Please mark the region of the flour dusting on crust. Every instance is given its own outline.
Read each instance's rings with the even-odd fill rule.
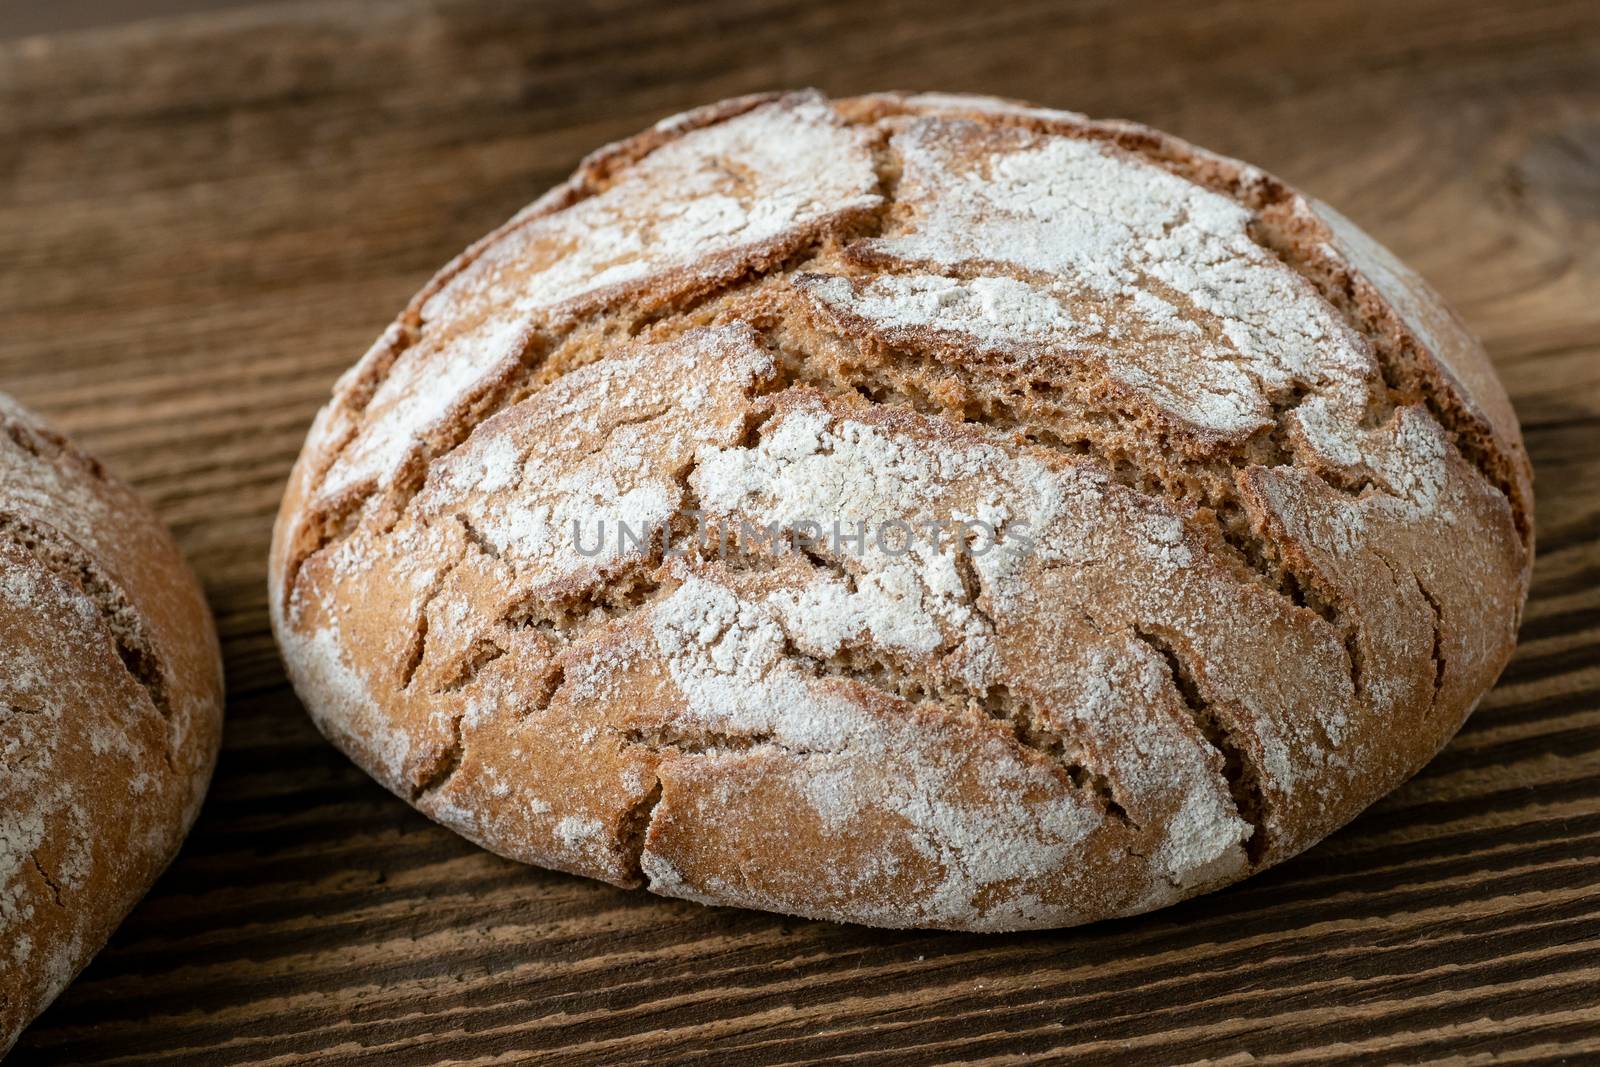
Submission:
[[[1485,357],[1415,286],[1386,306],[1320,214],[1270,176],[1137,126],[974,97],[884,95],[834,102],[810,93],[735,101],[680,117],[590,158],[578,175],[451,264],[345,379],[308,440],[279,521],[272,568],[274,622],[296,685],[324,731],[385,784],[437,819],[504,855],[671,896],[889,926],[1009,929],[1062,925],[1145,911],[1235,880],[1307,848],[1418,768],[1449,738],[1508,657],[1527,580],[1526,512],[1500,488],[1522,455],[1513,429],[1486,438],[1480,428]],[[1401,276],[1362,249],[1385,292]]]
[[[94,461],[8,398],[0,398],[0,842],[0,1053],[10,1046],[23,1026],[64,989],[171,859],[197,812],[216,756],[221,716],[221,675],[214,634],[199,589],[156,519]]]

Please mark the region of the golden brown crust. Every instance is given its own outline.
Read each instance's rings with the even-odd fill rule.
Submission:
[[[174,856],[202,801],[220,742],[222,683],[218,646],[202,593],[167,532],[133,493],[34,417],[0,395],[0,649],[0,916],[7,956],[0,967],[0,1048],[9,1047],[20,1031],[82,968]]]
[[[999,929],[1062,925],[1146,910],[1235,880],[1313,844],[1420,767],[1450,737],[1509,657],[1531,565],[1531,491],[1514,419],[1480,349],[1423,286],[1341,220],[1259,171],[1138,126],[982,98],[885,94],[836,102],[802,92],[716,104],[590,157],[575,177],[442,271],[341,386],[313,429],[278,518],[271,572],[274,622],[292,678],[322,730],[388,787],[485,846],[523,860],[693,899],[880,924]],[[968,524],[905,548],[849,541],[850,528],[933,522]],[[632,543],[596,541],[599,520],[650,531]],[[844,523],[846,539],[813,536],[808,521]]]

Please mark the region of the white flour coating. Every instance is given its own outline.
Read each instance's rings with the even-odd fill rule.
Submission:
[[[931,921],[957,921],[971,916],[973,899],[987,886],[1049,872],[1104,818],[1078,792],[1056,788],[1042,767],[1016,762],[1000,744],[984,745],[984,800],[966,802],[959,781],[971,769],[968,760],[952,761],[941,741],[910,724],[870,713],[857,702],[828,693],[782,655],[785,636],[772,608],[740,599],[726,587],[691,575],[651,617],[658,647],[696,722],[719,732],[765,734],[787,748],[816,753],[850,751],[852,760],[806,786],[815,809],[842,835],[861,810],[860,798],[871,795],[873,808],[902,816],[912,829],[914,847],[944,873],[941,882],[923,905]],[[1054,794],[1044,803],[1023,800],[1034,790]],[[998,922],[1014,917],[1002,905],[991,918]],[[652,870],[647,850],[644,870]]]
[[[501,553],[514,552],[520,558],[547,556],[553,569],[574,570],[585,555],[599,566],[624,554],[641,554],[650,541],[649,531],[660,530],[678,509],[678,493],[669,480],[656,479],[623,490],[608,476],[595,481],[581,472],[558,479],[552,487],[560,498],[557,504],[509,504],[485,530],[488,539]]]
[[[1159,711],[1171,700],[1166,669],[1148,649],[1126,640],[1088,650],[1056,693],[1061,722],[1080,725],[1090,736],[1111,739],[1104,750],[1112,772],[1127,793],[1137,796],[1160,796],[1177,801],[1167,810],[1168,825],[1151,858],[1167,887],[1182,889],[1218,881],[1245,868],[1244,846],[1253,830],[1239,815],[1211,760],[1213,753],[1184,726],[1179,711]]]
[[[1099,341],[1103,348],[1110,327],[1099,314],[1086,321],[1075,318],[1048,290],[1009,278],[982,276],[966,280],[930,275],[896,275],[874,278],[856,294],[848,279],[843,277],[819,277],[816,289],[826,302],[846,307],[881,325],[894,328],[926,326],[972,344],[981,351],[1005,354],[1030,351],[1035,346],[1082,346]]]
[[[1207,429],[1221,433],[1246,433],[1269,424],[1267,403],[1245,369],[1205,338],[1200,328],[1161,297],[1139,288],[1093,304],[1074,300],[1072,292],[1004,277],[983,276],[962,279],[932,275],[886,275],[855,283],[844,277],[810,276],[801,287],[827,310],[844,314],[896,342],[915,344],[922,331],[931,331],[938,339],[1024,368],[1044,354],[1092,360],[1135,393],[1146,396],[1160,408]]]
[[[65,888],[81,888],[88,873],[95,832],[75,794],[79,784],[60,772],[67,762],[86,753],[139,755],[146,747],[130,733],[138,721],[138,710],[80,718],[70,710],[94,702],[93,691],[74,677],[70,666],[105,644],[102,626],[96,606],[60,580],[34,567],[12,569],[12,556],[0,556],[0,611],[20,627],[33,630],[31,642],[7,648],[0,666],[0,789],[10,801],[0,811],[0,937],[7,936],[32,917],[34,857],[45,848],[62,857],[50,876]],[[34,506],[44,503],[37,495],[41,480],[60,481],[53,473],[32,478],[11,477],[39,464],[20,463],[0,452],[0,464],[8,475],[0,500],[0,515],[4,515],[13,493]],[[59,969],[71,963],[64,946],[51,945],[52,967]],[[57,617],[67,626],[57,634],[48,629]]]
[[[682,271],[733,270],[772,243],[826,220],[872,209],[880,203],[875,172],[861,132],[841,125],[820,97],[803,95],[775,102],[664,144],[601,191],[564,211],[523,221],[422,305],[423,338],[403,354],[370,405],[364,426],[324,478],[321,490],[328,496],[369,481],[385,485],[416,439],[517,357],[530,331],[568,305]]]
[[[1341,411],[1336,401],[1315,397],[1306,399],[1288,419],[1303,438],[1311,453],[1337,468],[1369,476],[1383,491],[1383,496],[1370,504],[1395,512],[1414,522],[1436,520],[1446,525],[1456,525],[1458,518],[1449,504],[1451,474],[1448,466],[1454,450],[1435,421],[1413,407],[1396,410],[1390,425],[1371,430],[1363,429],[1348,411]]]
[[[366,481],[390,479],[422,433],[441,424],[459,404],[485,386],[497,371],[515,361],[532,336],[526,320],[495,313],[471,331],[449,338],[435,350],[416,348],[404,353],[373,399],[371,410],[381,413],[381,422],[364,430],[340,457],[325,483],[328,492],[337,493]]]
[[[355,736],[374,753],[389,781],[397,781],[413,746],[409,733],[396,727],[380,709],[366,682],[346,664],[336,627],[325,627],[284,638],[286,658],[297,686],[315,686],[323,696],[323,721]]]
[[[804,751],[838,751],[870,728],[854,702],[811,692],[804,674],[784,657],[785,634],[774,611],[763,605],[741,601],[726,587],[692,576],[651,615],[651,626],[659,649],[697,724],[714,733],[769,735],[784,747]]]
[[[487,425],[446,463],[420,502],[423,508],[447,509],[471,523],[497,554],[519,566],[553,578],[649,555],[661,530],[683,504],[681,487],[656,462],[655,451],[665,439],[691,456],[698,444],[731,438],[737,431],[734,423],[693,419],[692,415],[742,395],[774,371],[772,355],[752,343],[750,331],[741,327],[698,331],[673,344],[652,347],[634,356],[611,359],[575,370],[528,405],[536,422],[524,428],[509,423]]]
[[[433,296],[422,308],[424,321],[446,323],[479,306],[511,308],[533,316],[587,295],[737,249],[753,249],[823,218],[877,206],[876,175],[860,134],[839,124],[826,103],[812,96],[767,105],[708,128],[689,132],[657,149],[603,191],[558,214],[530,221],[477,262],[491,278],[503,267],[517,282],[515,288],[484,287],[478,273],[463,273]],[[538,273],[525,273],[530,246],[560,247],[561,255]]]
[[[1095,141],[985,131],[969,124],[924,120],[894,137],[904,162],[900,198],[919,207],[904,232],[863,243],[876,256],[916,265],[973,271],[997,265],[1025,272],[1026,281],[1099,303],[1103,318],[1131,334],[1127,347],[1102,353],[1114,373],[1130,358],[1123,377],[1131,383],[1167,383],[1160,401],[1202,428],[1230,434],[1263,426],[1267,398],[1299,382],[1356,392],[1374,369],[1364,344],[1307,283],[1248,235],[1249,211],[1235,202]],[[868,318],[886,304],[901,309],[887,322],[962,329],[947,316],[929,315],[927,302],[907,299],[912,282],[882,279],[877,297],[851,307]],[[1206,343],[1171,344],[1187,330],[1175,319],[1197,322],[1208,330]],[[1166,358],[1139,345],[1147,336],[1165,340]],[[994,339],[995,325],[978,320],[977,337]],[[1236,361],[1233,374],[1215,365]],[[1025,326],[1016,340],[1031,341]]]
[[[918,520],[954,510],[945,497],[979,485],[993,514],[1002,500],[1033,533],[1039,563],[1078,563],[1118,551],[1112,542],[1132,531],[1142,556],[1142,585],[1157,595],[1183,582],[1193,563],[1176,515],[1152,513],[1133,520],[1104,510],[1104,478],[1087,468],[1052,469],[994,446],[933,449],[859,422],[834,419],[821,410],[803,407],[789,414],[753,449],[706,450],[691,481],[708,511],[787,526],[810,514],[859,514],[873,522]],[[935,554],[919,541],[917,551],[898,556],[879,550],[869,538],[867,553],[848,557],[857,589],[825,577],[772,598],[783,630],[806,653],[829,656],[848,640],[927,654],[945,642],[959,644],[971,687],[981,690],[994,682],[993,628],[979,618],[954,571],[955,546]],[[1097,715],[1095,701],[1063,703],[1061,715],[1090,721],[1104,731],[1137,729],[1120,772],[1136,788],[1183,798],[1157,857],[1170,882],[1193,885],[1244,859],[1236,846],[1247,831],[1201,757],[1203,746],[1159,717],[1140,716],[1136,699]],[[1007,550],[1002,546],[972,558],[988,595],[999,608],[1022,607],[1037,572],[1023,554]],[[1117,679],[1122,661],[1108,656],[1089,661],[1074,681],[1099,681],[1102,699],[1136,684],[1149,700],[1160,676],[1147,654],[1139,675]],[[1277,772],[1287,786],[1298,770],[1286,757]],[[1282,752],[1282,743],[1269,732],[1263,740]]]
[[[981,646],[988,638],[967,597],[957,569],[955,533],[932,534],[921,524],[950,517],[936,499],[952,482],[997,474],[1010,459],[999,449],[953,449],[934,452],[891,439],[875,427],[852,421],[835,425],[823,411],[803,409],[786,418],[754,449],[703,449],[691,480],[704,509],[715,515],[733,516],[757,525],[791,529],[804,522],[838,521],[844,532],[864,535],[859,546],[846,545],[845,563],[860,574],[853,591],[825,578],[778,599],[802,649],[829,656],[846,640],[867,636],[888,647],[926,655],[948,641],[978,643],[966,653],[974,665],[988,661]],[[1001,507],[1002,486],[997,483],[979,506]],[[903,527],[888,528],[889,523],[909,523],[909,537]],[[988,680],[974,676],[971,683],[981,688]],[[1003,545],[984,556],[1004,553]]]

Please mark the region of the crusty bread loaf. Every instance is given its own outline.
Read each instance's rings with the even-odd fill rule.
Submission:
[[[1063,925],[1144,911],[1236,880],[1307,848],[1421,767],[1456,730],[1511,654],[1532,554],[1530,473],[1513,412],[1481,349],[1419,280],[1349,223],[1259,171],[1138,126],[973,97],[881,95],[836,101],[805,92],[733,100],[675,118],[589,158],[576,174],[442,270],[338,385],[290,478],[270,563],[273,622],[297,690],[324,733],[393,792],[486,847],[521,860],[684,898],[873,924],[995,930]]]
[[[0,1054],[91,958],[172,859],[199,809],[217,755],[222,713],[222,679],[216,636],[201,592],[169,535],[149,509],[91,458],[4,396],[0,396],[0,953]]]

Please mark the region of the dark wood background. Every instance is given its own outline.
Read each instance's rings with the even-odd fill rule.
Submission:
[[[1088,1063],[1405,1061],[1592,1062],[1600,1051],[1600,28],[1595,0],[1140,4],[865,0],[605,0],[524,6],[394,1],[262,5],[0,43],[0,385],[70,429],[157,504],[205,581],[224,640],[230,693],[225,747],[208,805],[180,859],[85,974],[24,1037],[15,1058],[23,1063],[412,1063],[462,1061],[779,1063],[868,1053],[886,1062],[1021,1061],[1045,1052]],[[803,83],[838,93],[892,87],[989,91],[1149,122],[1265,166],[1337,205],[1428,275],[1486,340],[1517,403],[1537,470],[1540,556],[1519,655],[1459,738],[1422,775],[1310,854],[1232,890],[1141,919],[1024,937],[891,933],[664,901],[497,860],[412,813],[320,740],[286,685],[266,624],[264,562],[272,512],[307,423],[331,384],[435,266],[561,177],[584,151],[683,107],[737,93]]]

